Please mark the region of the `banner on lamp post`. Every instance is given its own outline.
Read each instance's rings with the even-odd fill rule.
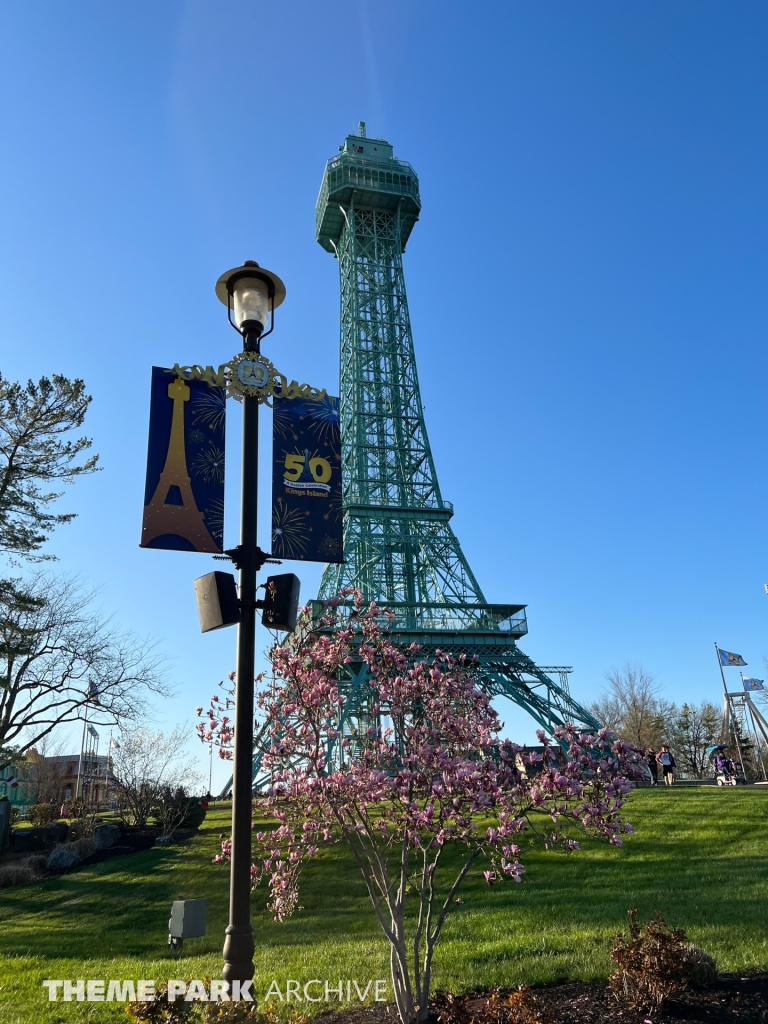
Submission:
[[[148,452],[144,510],[140,547],[218,553],[223,547],[224,497],[224,469],[226,394],[222,388],[198,379],[183,380],[173,370],[153,366],[152,375]]]
[[[343,562],[343,534],[339,400],[326,395],[318,400],[311,398],[273,398],[273,488],[271,553],[275,558],[332,563]]]

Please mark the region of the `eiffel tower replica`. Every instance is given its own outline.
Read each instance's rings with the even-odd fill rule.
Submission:
[[[521,707],[548,733],[568,722],[582,731],[594,731],[600,724],[569,695],[567,667],[538,667],[516,644],[527,632],[525,604],[488,604],[451,527],[453,508],[442,496],[428,439],[420,394],[401,257],[421,209],[418,177],[411,166],[393,156],[393,147],[384,140],[368,138],[362,121],[357,134],[348,136],[337,155],[327,162],[316,209],[317,242],[339,260],[341,295],[341,344],[340,395],[345,563],[326,566],[313,614],[321,614],[320,602],[352,586],[396,615],[391,630],[398,644],[420,643],[427,657],[439,649],[478,658],[480,680],[490,693],[506,697]],[[361,736],[369,723],[363,665],[351,664],[341,732]]]

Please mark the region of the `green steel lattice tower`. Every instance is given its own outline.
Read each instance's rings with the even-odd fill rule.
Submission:
[[[420,642],[428,653],[438,647],[477,656],[485,687],[522,705],[547,732],[568,721],[588,731],[599,724],[569,696],[566,668],[549,669],[561,677],[558,684],[519,649],[516,641],[527,632],[525,606],[488,604],[451,528],[452,506],[442,497],[427,435],[419,388],[401,257],[421,208],[418,178],[410,165],[395,158],[388,142],[367,137],[362,122],[356,135],[350,135],[326,168],[316,208],[316,227],[318,243],[339,259],[341,291],[341,354],[340,385],[345,563],[325,567],[319,597],[322,601],[348,585],[359,587],[367,598],[385,604],[396,616],[393,627],[403,643]],[[359,676],[352,670],[345,716],[348,729],[365,714]]]

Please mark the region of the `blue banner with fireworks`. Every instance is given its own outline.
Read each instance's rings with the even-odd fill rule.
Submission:
[[[339,402],[338,398],[326,396],[321,399],[275,397],[273,409],[273,468],[272,555],[284,559],[339,563],[343,561],[343,536]]]
[[[217,553],[223,549],[225,418],[225,390],[200,380],[181,380],[172,370],[153,366],[152,375],[147,470],[141,547]]]

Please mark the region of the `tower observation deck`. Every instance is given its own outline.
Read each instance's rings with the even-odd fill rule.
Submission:
[[[569,695],[566,668],[547,669],[561,678],[556,682],[521,651],[516,642],[527,633],[526,605],[488,603],[450,525],[454,507],[442,496],[428,439],[420,393],[404,277],[402,256],[421,209],[418,177],[410,165],[396,158],[389,142],[367,137],[362,122],[356,135],[348,136],[325,170],[316,209],[316,235],[321,246],[339,259],[341,293],[340,396],[345,563],[325,567],[318,599],[332,598],[342,587],[354,586],[395,614],[392,630],[399,643],[422,643],[426,655],[438,648],[478,657],[478,670],[485,688],[520,705],[548,732],[567,721],[589,732],[599,723]],[[344,713],[351,718],[362,716],[360,679],[351,665],[350,694]]]

